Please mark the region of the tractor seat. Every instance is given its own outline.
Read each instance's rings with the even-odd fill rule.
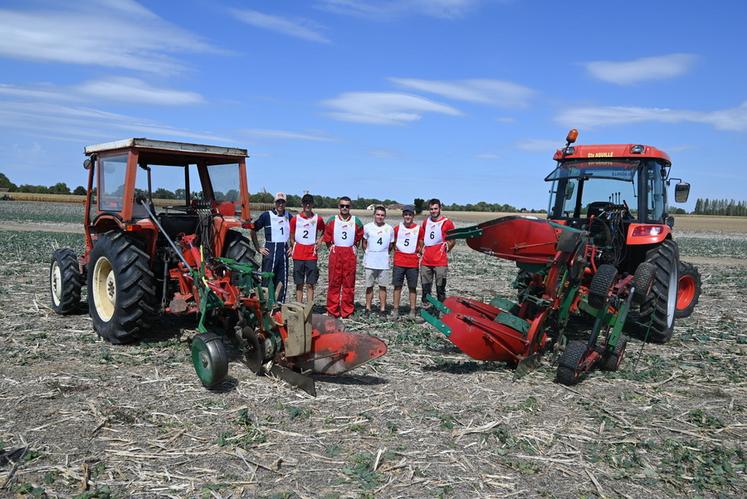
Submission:
[[[606,210],[613,205],[609,202],[605,201],[596,201],[591,203],[587,207],[587,218],[598,217],[602,212]]]
[[[198,215],[179,213],[158,213],[158,219],[165,232],[171,239],[175,239],[178,234],[183,233],[188,235],[197,233],[196,232],[199,219]]]

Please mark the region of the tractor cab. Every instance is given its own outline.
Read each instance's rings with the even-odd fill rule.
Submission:
[[[250,215],[245,162],[247,151],[243,149],[154,140],[138,138],[112,142],[85,147],[85,154],[89,157],[84,164],[89,174],[85,218],[87,248],[90,252],[97,235],[112,230],[122,230],[139,237],[148,248],[155,249],[158,229],[148,212],[155,214],[164,232],[174,239],[180,234],[196,233],[201,214],[219,215],[233,227],[249,223]]]
[[[544,180],[551,183],[548,218],[569,227],[589,231],[599,245],[608,249],[609,263],[626,267],[632,272],[641,260],[641,252],[671,237],[674,219],[669,212],[668,188],[672,180],[670,176],[671,160],[665,152],[648,145],[624,144],[573,146],[578,132],[573,130],[568,134],[566,146],[555,153],[556,167]],[[681,203],[687,200],[690,185],[680,180],[675,189],[675,202]],[[627,249],[640,245],[639,251]]]

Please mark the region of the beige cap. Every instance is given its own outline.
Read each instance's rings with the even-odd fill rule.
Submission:
[[[277,201],[281,200],[283,201],[287,201],[287,197],[285,193],[281,192],[276,192],[274,200]]]

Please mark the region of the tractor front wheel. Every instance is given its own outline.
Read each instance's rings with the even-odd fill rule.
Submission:
[[[76,254],[71,248],[62,248],[57,250],[53,254],[49,273],[50,287],[50,291],[52,302],[52,307],[55,312],[63,315],[75,312],[79,309],[81,300],[81,292],[82,278]]]
[[[568,386],[576,384],[579,380],[582,374],[580,364],[587,350],[587,343],[582,341],[570,341],[566,346],[565,350],[558,360],[558,366],[556,376],[557,381],[562,384]]]
[[[154,273],[150,270],[148,255],[120,232],[113,231],[99,236],[90,254],[88,269],[88,296],[89,312],[92,319],[94,330],[107,341],[114,344],[130,343],[137,340],[142,333],[149,328],[151,322],[156,314],[156,290]]]
[[[228,371],[228,356],[222,341],[221,337],[216,334],[207,332],[199,334],[193,338],[191,348],[191,354],[193,365],[198,377],[204,386],[209,389],[218,386],[225,378]]]
[[[698,302],[701,291],[701,277],[699,271],[694,265],[684,262],[680,262],[679,267],[679,275],[675,316],[677,318],[685,318],[690,316]]]

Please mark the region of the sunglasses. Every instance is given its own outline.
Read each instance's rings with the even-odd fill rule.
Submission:
[[[339,207],[341,209],[348,209],[352,206],[351,205],[345,204],[346,205],[340,204]]]

